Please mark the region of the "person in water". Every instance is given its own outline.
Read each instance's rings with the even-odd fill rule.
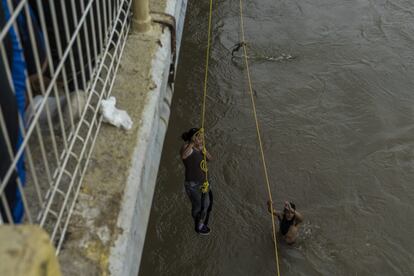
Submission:
[[[271,201],[267,202],[268,207],[268,211],[278,218],[279,222],[279,233],[285,241],[289,244],[293,244],[296,240],[298,236],[298,225],[303,222],[303,217],[296,209],[295,204],[291,202],[285,201],[283,212],[278,212],[274,209]]]
[[[208,226],[209,217],[213,204],[213,195],[210,187],[206,193],[202,193],[202,186],[206,179],[206,173],[201,169],[201,164],[204,159],[203,151],[203,136],[198,128],[192,128],[181,135],[185,143],[181,148],[180,155],[185,167],[185,180],[184,184],[186,192],[192,204],[192,215],[194,222],[195,231],[200,234],[207,235],[211,232]],[[212,159],[211,155],[205,150],[207,162]]]

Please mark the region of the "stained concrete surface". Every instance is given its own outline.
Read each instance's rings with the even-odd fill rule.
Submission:
[[[117,237],[123,230],[116,226],[117,219],[119,213],[134,148],[140,131],[142,111],[146,103],[147,95],[153,89],[155,85],[151,77],[151,63],[156,50],[160,46],[159,41],[162,31],[160,26],[154,24],[152,32],[145,34],[131,34],[128,39],[115,84],[112,95],[116,97],[118,107],[127,111],[134,123],[131,131],[125,131],[103,123],[81,189],[76,207],[71,219],[63,249],[59,257],[64,275],[109,275],[108,267],[110,250]]]

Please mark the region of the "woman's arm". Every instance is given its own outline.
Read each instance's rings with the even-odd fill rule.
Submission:
[[[273,208],[272,203],[269,199],[267,202],[268,212],[273,214],[273,216],[278,217],[279,215],[279,213]]]
[[[303,220],[303,215],[297,211],[295,211],[295,222],[296,222],[295,224],[297,225],[303,222],[304,218]]]
[[[207,161],[211,161],[213,159],[209,152],[206,150],[205,151]],[[197,145],[197,149],[203,153],[204,154],[203,146],[201,143],[198,147]]]
[[[211,161],[213,159],[209,152],[206,150],[206,157],[207,161]]]
[[[181,152],[181,157],[182,159],[186,159],[188,156],[192,154],[193,150],[194,143],[192,142],[189,143],[184,145],[183,146],[181,149],[180,154]]]

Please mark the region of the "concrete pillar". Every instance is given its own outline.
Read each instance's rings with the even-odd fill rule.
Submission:
[[[0,225],[0,275],[27,276],[61,276],[58,260],[55,254],[55,250],[51,242],[47,233],[42,229],[35,225],[21,225],[17,226],[5,225]]]
[[[134,31],[141,32],[147,32],[151,30],[151,18],[149,12],[149,0],[134,0],[133,5],[133,27]]]

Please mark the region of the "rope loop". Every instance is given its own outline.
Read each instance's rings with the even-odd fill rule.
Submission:
[[[208,168],[207,163],[205,160],[202,160],[200,163],[200,167],[203,172],[206,173],[208,172]]]

